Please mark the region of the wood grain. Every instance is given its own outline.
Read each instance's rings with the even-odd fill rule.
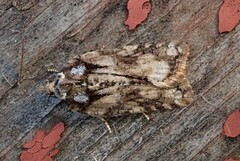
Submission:
[[[152,0],[152,10],[147,20],[133,31],[129,31],[124,23],[127,17],[127,0],[117,0],[113,1],[107,0],[73,0],[65,1],[41,0],[17,1],[12,1],[2,0],[0,4],[0,49],[1,53],[0,62],[0,144],[0,160],[18,160],[22,149],[22,144],[33,137],[37,128],[50,129],[60,120],[66,123],[66,130],[59,145],[61,152],[56,156],[56,160],[177,160],[208,160],[212,161],[225,159],[229,156],[239,156],[240,139],[233,139],[223,138],[222,129],[225,118],[233,111],[239,108],[240,102],[240,94],[239,90],[240,84],[240,25],[231,33],[219,34],[217,30],[218,23],[217,14],[223,0],[202,1],[188,0]],[[188,76],[198,97],[188,108],[152,113],[150,122],[140,115],[132,116],[126,116],[108,120],[113,128],[114,133],[110,135],[104,125],[97,119],[82,114],[72,113],[66,109],[66,105],[40,91],[39,86],[51,75],[45,71],[51,66],[61,69],[67,61],[77,54],[103,47],[112,48],[121,47],[128,44],[148,43],[167,41],[173,41],[177,42],[186,41],[191,48],[191,53],[188,68]],[[24,33],[24,68],[22,85],[11,87],[18,79],[20,49],[23,31]]]

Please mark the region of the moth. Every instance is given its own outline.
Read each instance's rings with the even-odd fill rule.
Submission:
[[[121,49],[102,49],[81,54],[74,57],[61,72],[58,72],[53,80],[47,82],[46,86],[47,92],[68,103],[70,108],[76,111],[90,115],[99,118],[104,122],[111,133],[111,128],[105,120],[105,118],[119,116],[127,114],[143,114],[148,118],[147,114],[158,109],[170,109],[178,107],[184,107],[192,103],[195,95],[191,85],[186,75],[186,66],[190,50],[187,44],[175,45],[172,43],[166,45],[162,43],[156,44],[147,44],[126,46]]]

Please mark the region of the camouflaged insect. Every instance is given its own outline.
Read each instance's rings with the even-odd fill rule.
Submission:
[[[187,44],[176,46],[172,43],[168,45],[159,44],[153,45],[150,44],[126,46],[121,49],[101,50],[93,51],[78,55],[71,60],[63,71],[58,73],[52,82],[48,82],[46,86],[48,92],[53,94],[60,99],[68,102],[71,109],[96,117],[103,119],[107,117],[111,117],[129,114],[141,113],[145,115],[150,112],[160,109],[171,109],[177,107],[184,107],[192,103],[194,98],[194,93],[190,84],[186,76],[186,65],[189,54],[189,48]]]

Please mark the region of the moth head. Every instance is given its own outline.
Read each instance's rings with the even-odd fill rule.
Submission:
[[[48,94],[50,95],[54,95],[60,99],[66,99],[67,91],[68,91],[66,87],[68,87],[67,83],[65,83],[66,81],[65,75],[62,71],[61,73],[57,73],[55,77],[52,81],[47,80],[46,83],[45,88]]]
[[[56,83],[60,83],[64,81],[65,79],[65,74],[62,72],[58,73],[57,74],[55,80],[56,81],[58,82]]]

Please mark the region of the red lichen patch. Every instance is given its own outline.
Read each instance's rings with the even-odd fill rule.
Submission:
[[[36,141],[41,142],[43,139],[44,135],[44,131],[42,130],[38,130],[36,133],[34,138],[30,141],[24,144],[23,147],[26,148],[30,149],[31,148],[36,144]]]
[[[54,150],[49,153],[49,157],[52,157],[58,154],[59,153],[59,149],[56,149]]]
[[[48,156],[49,152],[50,151],[55,147],[53,146],[50,147],[41,149],[38,153],[33,154],[33,159],[37,161],[41,161],[45,158],[44,157]]]
[[[225,32],[229,32],[233,30],[236,26],[238,23],[240,19],[240,1],[238,0],[225,0],[219,11],[219,32],[221,33]]]
[[[64,130],[64,124],[62,123],[60,123],[56,125],[53,129],[44,139],[42,145],[43,148],[46,148],[51,146],[57,143],[61,138],[60,136],[61,134]]]
[[[223,161],[240,161],[240,160],[228,159],[226,160]]]
[[[33,157],[33,154],[30,153],[26,151],[24,151],[21,153],[20,160],[23,161],[31,161]]]
[[[132,30],[136,28],[136,26],[140,24],[147,18],[148,14],[151,10],[151,5],[150,0],[129,0],[128,3],[128,9],[129,15],[128,13],[128,18],[125,22],[126,25],[128,25],[130,30]]]
[[[36,144],[34,146],[27,150],[27,152],[31,153],[35,153],[39,151],[39,149],[40,151],[42,147],[42,143],[40,142],[36,142]]]
[[[61,138],[60,135],[63,133],[64,129],[64,124],[61,122],[56,125],[53,128],[49,133],[49,134],[45,136],[45,131],[41,130],[38,130],[35,135],[33,139],[29,142],[24,144],[23,147],[27,149],[21,153],[20,160],[23,161],[53,161],[53,159],[51,159],[59,153],[59,149],[57,148],[55,148],[55,143],[56,145]]]
[[[30,141],[28,142],[23,145],[24,148],[32,148],[36,143],[36,138],[35,137]]]
[[[228,117],[224,124],[224,135],[228,137],[238,137],[236,136],[240,135],[240,111],[238,110],[237,110],[230,115]]]
[[[52,157],[53,157],[58,154],[59,150],[60,149],[56,149],[52,151],[48,154],[48,155],[44,157],[42,161],[53,161]]]
[[[42,142],[45,135],[45,131],[41,130],[38,130],[35,136],[36,137],[36,141],[41,142]]]
[[[51,157],[47,156],[45,158],[44,157],[42,161],[53,161],[53,159]]]

